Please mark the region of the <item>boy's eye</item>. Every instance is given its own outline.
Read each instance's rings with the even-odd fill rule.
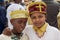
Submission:
[[[42,18],[44,16],[39,16],[37,17]]]
[[[32,17],[30,18],[35,19],[37,17]]]

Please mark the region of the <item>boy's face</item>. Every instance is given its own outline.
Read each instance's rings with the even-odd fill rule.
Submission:
[[[32,1],[29,0],[24,0],[24,4],[27,5]]]
[[[22,0],[15,0],[15,2],[22,3]]]
[[[26,25],[27,19],[28,18],[19,18],[15,19],[12,19],[10,20],[12,25],[13,25],[13,29],[14,31],[15,29],[16,33],[21,33],[24,29]]]
[[[43,24],[44,25],[46,19],[45,15],[46,17],[46,15],[39,12],[35,12],[30,16],[32,21],[33,25],[40,28]]]

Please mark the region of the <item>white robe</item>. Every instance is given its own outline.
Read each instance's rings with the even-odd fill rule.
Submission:
[[[0,40],[12,40],[11,37],[12,36],[6,36],[8,35],[1,34],[0,36]],[[20,40],[29,40],[27,35],[24,34],[21,38]]]
[[[24,31],[28,36],[30,40],[60,40],[59,36],[60,38],[60,31],[57,29],[49,25],[48,25],[46,29],[46,32],[45,32],[43,37],[40,38],[38,37],[33,29],[33,26],[31,26],[27,27]]]

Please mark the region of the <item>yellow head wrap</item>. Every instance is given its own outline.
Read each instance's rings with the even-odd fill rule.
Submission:
[[[28,13],[25,11],[21,10],[18,10],[11,12],[10,17],[11,15],[11,19],[20,18],[28,18]]]

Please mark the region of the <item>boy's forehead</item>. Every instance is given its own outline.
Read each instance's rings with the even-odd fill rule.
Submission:
[[[17,19],[12,19],[15,20],[27,20],[27,18],[15,18]]]
[[[32,15],[36,16],[39,15],[40,16],[45,15],[45,14],[38,11],[35,12],[34,11]]]
[[[28,0],[23,0],[26,1],[30,1]]]
[[[33,1],[31,0],[23,0],[26,1]]]

